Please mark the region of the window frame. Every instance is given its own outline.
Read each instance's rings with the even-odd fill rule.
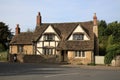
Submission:
[[[23,47],[25,46],[21,45],[18,45],[17,48],[17,52],[19,53],[23,52]]]
[[[74,33],[73,36],[73,40],[84,40],[84,34],[82,33]]]
[[[53,55],[53,48],[43,48],[43,54],[46,55]]]
[[[86,54],[85,51],[75,51],[75,58],[86,58]]]
[[[44,41],[54,41],[55,39],[55,34],[49,33],[45,34],[44,35]]]

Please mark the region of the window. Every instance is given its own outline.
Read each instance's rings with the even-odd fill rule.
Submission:
[[[75,57],[80,57],[84,58],[85,56],[85,52],[83,51],[75,51]]]
[[[50,41],[55,40],[55,35],[53,34],[45,34],[44,37],[45,42],[46,41]]]
[[[84,34],[73,34],[73,40],[83,40],[84,36]]]
[[[44,48],[43,50],[43,54],[46,55],[52,55],[53,53],[53,49],[51,48]]]
[[[45,34],[44,36],[44,40],[47,41],[51,41],[55,39],[55,35],[53,34]]]
[[[23,52],[23,45],[18,45],[18,52]]]

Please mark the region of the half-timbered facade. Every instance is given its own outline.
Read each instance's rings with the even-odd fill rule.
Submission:
[[[31,46],[31,49],[26,49],[26,52],[32,51],[32,55],[43,55],[45,56],[52,55],[56,56],[58,62],[66,62],[76,64],[86,64],[94,62],[94,56],[98,51],[98,46],[97,42],[98,36],[97,23],[97,19],[96,14],[94,14],[93,21],[84,22],[80,22],[62,23],[43,23],[41,22],[41,18],[42,18],[40,13],[38,13],[37,18],[37,25],[35,30],[30,37],[28,32],[27,34],[26,32],[26,37],[28,34],[29,38],[28,42],[30,42],[29,46]],[[21,50],[24,54],[25,52],[25,48],[24,49],[23,46],[27,45],[23,42],[28,40],[24,37],[19,36],[24,33],[20,33],[19,28],[18,29],[16,28],[17,31],[15,32],[17,33],[14,37],[10,43],[10,51],[11,54],[16,53],[17,55],[18,51],[17,50]],[[14,52],[15,48],[11,48],[11,47],[15,46],[14,47],[16,46],[16,52]],[[19,38],[23,38],[24,39],[19,39]],[[22,40],[21,42],[18,40]]]

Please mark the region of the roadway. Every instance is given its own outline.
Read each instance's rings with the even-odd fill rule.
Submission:
[[[91,67],[93,68],[84,68],[84,66],[80,67],[68,66],[53,64],[39,64],[27,63],[21,64],[23,63],[10,63],[0,62],[0,80],[120,80],[120,69],[106,69],[102,68],[102,69]]]

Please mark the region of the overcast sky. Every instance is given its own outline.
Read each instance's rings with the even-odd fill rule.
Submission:
[[[45,23],[52,23],[69,22],[81,22],[88,21],[92,20],[94,12],[95,13],[96,13],[99,20],[104,20],[108,22],[116,21],[120,21],[120,0],[0,0],[0,23],[1,21],[5,23],[10,26],[8,27],[11,28],[13,32],[17,24],[19,24],[22,31],[26,31],[29,27],[29,29],[34,29],[36,25],[36,15],[40,12],[42,16],[42,22]]]

